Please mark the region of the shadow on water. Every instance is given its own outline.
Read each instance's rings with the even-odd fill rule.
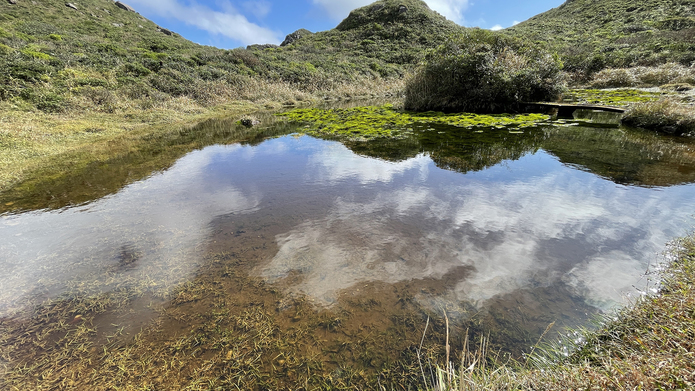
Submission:
[[[7,275],[0,277],[0,383],[1,387],[100,389],[137,387],[155,389],[279,389],[374,388],[406,389],[422,380],[416,354],[429,316],[431,320],[423,350],[425,356],[442,360],[447,332],[443,314],[450,318],[451,346],[456,352],[465,334],[488,337],[504,356],[521,357],[555,321],[555,331],[585,323],[592,314],[613,307],[633,288],[666,241],[692,225],[680,217],[694,208],[695,159],[692,141],[626,129],[567,124],[522,129],[469,129],[426,125],[403,140],[337,143],[292,133],[298,128],[281,123],[269,128],[242,129],[230,121],[217,121],[138,140],[135,152],[43,182],[29,183],[4,196],[19,209],[48,209],[93,202],[80,208],[0,215],[0,262]]]

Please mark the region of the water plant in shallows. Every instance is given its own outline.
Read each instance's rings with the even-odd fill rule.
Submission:
[[[344,109],[319,109],[315,108],[297,109],[277,114],[294,122],[306,124],[306,134],[342,137],[354,139],[401,138],[413,132],[413,128],[419,125],[438,124],[467,128],[471,129],[477,127],[513,127],[515,132],[522,128],[539,124],[551,120],[549,115],[535,113],[514,115],[506,114],[493,114],[487,115],[468,113],[461,113],[447,114],[439,112],[432,112],[416,113],[398,110],[389,104],[381,106],[369,106]]]

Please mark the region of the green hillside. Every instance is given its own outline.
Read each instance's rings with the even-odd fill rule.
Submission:
[[[71,3],[76,9],[66,6],[65,1],[47,0],[38,5],[25,0],[19,0],[14,5],[4,1],[0,3],[0,99],[28,109],[34,107],[45,112],[62,112],[89,109],[110,112],[134,107],[144,109],[156,102],[185,95],[204,107],[232,98],[254,100],[247,92],[259,90],[258,81],[290,85],[299,92],[313,93],[334,90],[342,84],[362,79],[399,78],[422,59],[425,49],[434,47],[459,27],[431,10],[420,0],[382,0],[354,12],[334,30],[313,34],[305,30],[296,31],[281,47],[270,45],[254,45],[246,49],[225,50],[197,45],[147,20],[136,13],[119,8],[113,2],[100,0],[82,0]]]
[[[656,65],[668,62],[677,62],[687,66],[695,61],[695,0],[567,0],[564,4],[521,23],[506,30],[508,33],[538,41],[547,42],[549,46],[561,54],[565,63],[566,70],[594,72],[607,67],[627,67],[639,65]]]

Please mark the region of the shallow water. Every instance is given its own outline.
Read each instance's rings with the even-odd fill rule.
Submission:
[[[77,206],[1,215],[0,220],[0,315],[10,335],[35,324],[36,313],[63,323],[65,332],[86,322],[96,330],[89,341],[98,347],[118,330],[126,347],[143,329],[156,328],[161,335],[150,342],[156,345],[204,325],[207,314],[225,312],[228,319],[261,307],[274,323],[280,340],[286,331],[305,326],[315,349],[297,349],[317,361],[343,365],[384,368],[385,363],[364,358],[364,350],[388,350],[374,356],[399,355],[393,349],[411,349],[420,339],[427,317],[449,316],[454,331],[490,334],[494,345],[517,356],[534,344],[547,325],[556,322],[555,329],[584,324],[595,312],[620,306],[653,283],[644,275],[662,259],[666,243],[690,230],[695,204],[695,155],[692,140],[668,138],[622,128],[607,129],[582,126],[555,126],[511,132],[507,129],[470,130],[442,126],[418,131],[411,139],[368,143],[328,141],[286,131],[253,145],[211,145],[184,155],[169,168],[128,185],[113,194]],[[111,296],[102,307],[66,304],[66,310],[51,312],[57,302]],[[334,345],[370,341],[377,332],[394,343],[364,342],[349,355]],[[209,341],[206,358],[232,354]],[[37,356],[16,354],[17,362],[37,360]],[[263,369],[279,358],[263,356]],[[298,381],[292,369],[287,371],[288,384]],[[4,339],[4,350],[17,341]]]

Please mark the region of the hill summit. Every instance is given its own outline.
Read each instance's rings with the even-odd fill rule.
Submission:
[[[426,25],[442,27],[451,27],[455,24],[444,17],[435,11],[431,10],[425,2],[421,0],[379,0],[367,6],[353,10],[335,29],[344,31],[372,25],[376,23],[382,25],[396,23]]]

